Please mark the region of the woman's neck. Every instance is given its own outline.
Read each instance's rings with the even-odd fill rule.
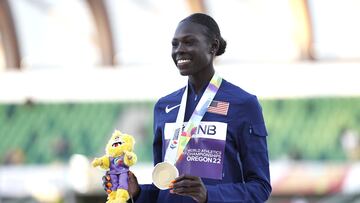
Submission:
[[[215,72],[213,68],[205,72],[201,72],[197,74],[193,75],[189,75],[189,81],[193,86],[196,94],[198,94],[201,90],[203,86],[209,83]]]

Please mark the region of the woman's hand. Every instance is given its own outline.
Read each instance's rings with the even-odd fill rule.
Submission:
[[[128,191],[131,197],[135,198],[136,197],[140,194],[140,187],[137,180],[136,176],[130,171],[128,173]]]
[[[136,197],[139,195],[140,191],[140,187],[137,180],[136,176],[130,171],[128,173],[128,191],[130,196],[132,197]],[[109,174],[108,175],[108,171],[102,179],[103,185],[104,190],[108,193],[112,192],[110,190],[112,186],[111,182],[111,178]]]
[[[175,179],[171,186],[169,187],[171,188],[170,193],[187,196],[189,196],[199,203],[203,203],[207,202],[207,190],[201,179],[201,178],[195,176],[183,175]]]

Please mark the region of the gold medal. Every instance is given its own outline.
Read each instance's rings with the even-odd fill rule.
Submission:
[[[162,190],[170,189],[169,188],[170,183],[171,185],[171,181],[175,180],[176,177],[178,177],[179,173],[176,167],[173,165],[167,162],[163,162],[156,164],[156,165],[153,170],[152,175],[152,179],[155,186]]]

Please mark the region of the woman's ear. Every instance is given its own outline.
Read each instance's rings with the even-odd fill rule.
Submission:
[[[219,48],[220,42],[218,39],[214,39],[211,45],[210,53],[212,54],[216,54]]]

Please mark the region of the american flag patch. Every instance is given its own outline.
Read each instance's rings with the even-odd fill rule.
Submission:
[[[223,115],[227,115],[229,107],[229,102],[217,101],[213,100],[207,110],[207,112]]]

